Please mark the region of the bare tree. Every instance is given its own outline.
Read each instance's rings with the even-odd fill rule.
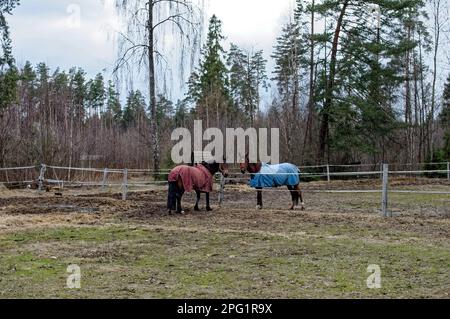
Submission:
[[[170,62],[163,50],[167,36],[174,38],[178,35],[180,47],[174,49],[179,51],[181,60],[176,67],[179,72],[183,73],[185,52],[188,47],[193,48],[190,53],[195,53],[199,44],[199,38],[201,23],[201,8],[190,0],[150,0],[146,1],[134,0],[117,0],[116,3],[122,18],[126,24],[126,31],[120,33],[119,49],[120,55],[114,71],[125,70],[127,77],[133,77],[134,71],[140,72],[145,69],[148,82],[149,104],[151,115],[151,129],[155,177],[160,169],[160,159],[159,132],[157,120],[157,83],[165,82],[165,72],[171,68]],[[193,63],[195,54],[191,54],[191,64]]]
[[[431,108],[428,120],[429,130],[428,134],[429,142],[429,150],[431,157],[433,157],[434,149],[433,134],[434,136],[434,118],[436,114],[436,92],[438,65],[438,58],[441,36],[444,27],[448,22],[448,18],[442,18],[443,13],[445,15],[444,4],[447,1],[437,0],[430,0],[432,6],[433,28],[433,74],[431,98]]]

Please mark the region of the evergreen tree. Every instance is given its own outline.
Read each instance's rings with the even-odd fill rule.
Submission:
[[[104,111],[103,109],[105,101],[105,88],[103,75],[100,73],[96,75],[95,79],[91,80],[87,83],[88,99],[88,107],[90,110],[91,114],[99,116]]]
[[[174,118],[174,123],[175,127],[187,127],[188,118],[189,116],[187,108],[186,101],[178,101],[177,105],[176,103]]]
[[[77,68],[72,68],[69,72],[70,76],[71,98],[72,109],[72,113],[75,119],[77,119],[80,124],[84,121],[86,113],[85,110],[85,102],[87,99],[87,90],[86,81],[85,77],[86,75],[85,71],[80,68],[76,69]]]
[[[277,39],[272,56],[275,63],[274,75],[273,79],[277,84],[280,109],[279,118],[282,138],[286,147],[284,154],[287,160],[292,160],[302,158],[301,149],[294,145],[301,145],[303,141],[301,136],[298,134],[300,125],[301,115],[300,97],[301,87],[300,85],[308,67],[308,62],[306,55],[308,48],[307,43],[304,39],[307,35],[305,28],[305,23],[302,18],[303,11],[300,1],[294,15],[294,20],[289,22],[283,27],[281,35]]]
[[[194,102],[196,106],[196,112],[198,117],[206,120],[208,126],[212,125],[211,120],[215,117],[216,124],[222,123],[226,125],[227,119],[236,114],[236,110],[232,106],[229,89],[228,72],[223,59],[225,52],[220,42],[225,38],[222,34],[222,23],[214,14],[210,20],[206,44],[202,50],[202,59],[198,71],[193,73],[188,84],[189,88],[188,96],[190,100]],[[224,116],[226,121],[221,121]]]
[[[158,97],[157,108],[157,121],[161,128],[164,128],[164,124],[167,124],[164,122],[166,122],[172,118],[174,112],[173,103],[169,100],[163,95],[159,95]]]
[[[267,88],[267,78],[265,68],[266,61],[263,57],[263,51],[259,51],[253,54],[244,51],[234,44],[231,44],[227,62],[229,67],[230,81],[230,89],[236,108],[242,107],[244,112],[249,120],[253,124],[256,114],[259,109],[260,99],[260,87]]]
[[[450,160],[450,75],[449,75],[444,89],[443,100],[443,107],[441,112],[440,117],[441,124],[444,130],[444,149],[443,147],[444,160]]]
[[[127,98],[127,102],[125,108],[123,112],[123,124],[124,128],[128,128],[132,126],[138,126],[143,117],[145,117],[145,112],[146,106],[145,99],[142,93],[138,90],[134,91],[130,91]]]
[[[415,42],[405,36],[403,18],[413,11],[418,13],[423,5],[423,1],[378,1],[380,16],[380,29],[377,25],[376,13],[373,9],[373,2],[341,0],[343,1],[325,0],[316,6],[316,10],[322,15],[335,17],[334,30],[332,35],[330,60],[320,94],[324,100],[321,112],[321,126],[318,158],[323,161],[330,156],[332,151],[340,153],[342,158],[351,157],[356,149],[375,156],[377,151],[391,139],[398,122],[398,117],[394,110],[400,86],[405,78],[402,68],[402,58],[416,46]]]
[[[8,26],[5,15],[7,14],[11,14],[12,10],[19,4],[19,0],[5,0],[0,2],[0,111],[8,106],[16,98],[16,88],[18,77],[18,72],[15,66],[15,61],[12,55],[12,42],[10,38],[9,26]]]
[[[108,82],[108,86],[106,94],[106,99],[107,111],[110,115],[115,123],[120,123],[122,120],[122,111],[120,102],[119,95],[116,90],[114,85],[110,79]]]

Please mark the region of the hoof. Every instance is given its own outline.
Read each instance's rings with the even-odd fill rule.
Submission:
[[[257,205],[256,208],[257,210],[261,210],[264,208],[260,205]]]
[[[194,207],[194,211],[197,212],[201,211],[200,210],[198,207]]]
[[[207,207],[206,210],[208,212],[210,212],[214,210],[210,207]]]
[[[178,211],[177,214],[181,215],[185,215],[185,211]]]

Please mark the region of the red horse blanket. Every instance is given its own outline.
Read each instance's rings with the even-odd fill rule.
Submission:
[[[180,176],[183,182],[184,190],[187,192],[197,191],[210,193],[213,189],[213,177],[206,167],[202,165],[198,165],[194,167],[182,165],[175,168],[170,172],[168,180],[170,182],[176,182]]]

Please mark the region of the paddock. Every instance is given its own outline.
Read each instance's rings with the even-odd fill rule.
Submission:
[[[389,209],[393,218],[384,218],[381,209],[382,177],[344,180],[321,180],[302,183],[307,211],[287,211],[290,194],[278,188],[264,193],[265,210],[255,210],[256,192],[245,185],[230,181],[225,185],[222,206],[216,199],[213,213],[192,211],[196,194],[187,194],[185,201],[187,216],[168,216],[166,208],[166,188],[164,183],[149,183],[141,172],[129,171],[126,197],[123,201],[123,176],[111,177],[102,186],[103,172],[89,180],[85,179],[83,187],[63,188],[62,196],[56,196],[54,189],[49,192],[30,189],[10,189],[3,187],[0,192],[0,297],[5,298],[65,297],[78,298],[237,298],[245,296],[249,298],[408,298],[448,298],[450,289],[449,263],[450,257],[450,184],[446,178],[428,178],[415,175],[390,177],[389,182]],[[81,272],[81,289],[69,289],[66,285],[69,265],[79,265]],[[367,283],[371,264],[381,268],[381,289],[370,289]],[[219,195],[221,188],[218,182],[214,195]]]

